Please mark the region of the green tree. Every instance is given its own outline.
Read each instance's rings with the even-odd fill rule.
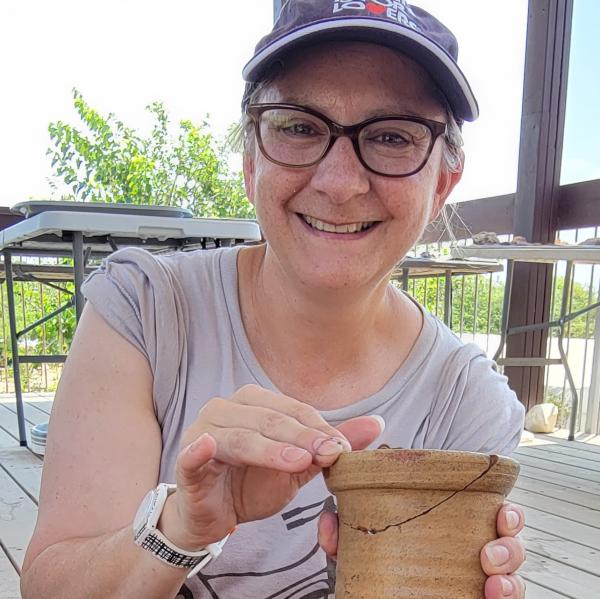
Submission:
[[[246,197],[241,173],[233,171],[229,165],[230,151],[225,143],[218,142],[209,130],[207,121],[195,124],[188,120],[180,121],[175,131],[171,131],[168,115],[161,101],[152,103],[147,108],[153,118],[152,131],[146,136],[127,126],[112,113],[104,116],[89,105],[78,91],[73,90],[74,108],[85,127],[81,129],[60,121],[49,124],[51,144],[48,150],[54,174],[50,181],[55,196],[61,199],[175,206],[189,208],[196,216],[253,218],[255,212]]]
[[[452,291],[452,328],[455,332],[476,333],[487,333],[500,334],[504,291],[504,282],[495,281],[488,276],[459,276],[453,278]],[[411,294],[431,312],[442,318],[445,292],[443,279],[428,278],[430,279],[417,279],[408,286]],[[575,338],[593,338],[595,329],[595,312],[591,311],[568,323],[567,336]],[[576,312],[596,301],[593,289],[575,281],[571,290],[571,300],[568,312]],[[564,283],[564,277],[560,276],[556,279],[551,310],[551,320],[559,319]],[[552,334],[557,335],[559,330],[553,327]]]

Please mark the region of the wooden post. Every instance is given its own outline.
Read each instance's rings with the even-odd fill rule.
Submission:
[[[556,235],[565,114],[573,0],[530,0],[529,4],[520,148],[517,188],[514,210],[514,234],[523,236],[530,242],[553,243]],[[511,298],[509,327],[548,321],[552,286],[552,266],[516,263]],[[510,384],[527,408],[543,401],[545,367],[512,367],[506,369]],[[507,357],[547,357],[548,347],[546,331],[510,336],[507,345]]]

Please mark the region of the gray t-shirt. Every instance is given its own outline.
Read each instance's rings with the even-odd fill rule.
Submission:
[[[229,397],[241,386],[252,383],[277,391],[259,364],[246,337],[240,313],[237,286],[237,248],[189,252],[157,257],[135,248],[118,251],[85,281],[84,294],[108,323],[146,356],[154,374],[153,397],[156,414],[162,430],[163,448],[159,481],[172,482],[181,433],[190,425],[205,402],[216,396]],[[492,363],[476,345],[462,343],[443,323],[425,311],[423,328],[409,356],[381,390],[355,404],[321,413],[332,425],[360,415],[379,414],[386,420],[386,430],[374,445],[385,443],[390,447],[456,449],[508,455],[516,448],[522,428],[524,409]],[[313,599],[333,597],[335,569],[317,543],[317,521],[321,511],[334,509],[334,502],[320,475],[308,484],[282,512],[265,520],[240,526],[227,543],[222,555],[181,589],[180,598],[255,599]]]

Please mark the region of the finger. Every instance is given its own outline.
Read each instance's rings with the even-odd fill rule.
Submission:
[[[220,399],[213,399],[209,408],[204,413],[201,425],[204,430],[217,435],[215,427],[220,429],[231,428],[238,428],[258,432],[265,438],[303,448],[310,452],[314,457],[314,462],[322,467],[330,466],[343,451],[350,451],[350,445],[346,440],[342,441],[342,436],[338,433],[334,436],[326,434],[319,430],[306,426],[287,414],[268,408],[257,406],[241,405],[228,400]]]
[[[509,503],[505,503],[498,513],[497,522],[497,531],[499,536],[504,537],[513,537],[522,531],[525,521],[524,511],[518,506]]]
[[[217,442],[215,459],[224,463],[236,466],[253,466],[291,473],[296,473],[305,471],[312,465],[313,457],[311,453],[305,449],[297,446],[268,439],[264,437],[258,432],[245,429],[233,428],[216,428],[210,432]]]
[[[342,438],[344,442],[348,442],[338,430],[329,424],[316,409],[307,404],[282,394],[276,393],[255,385],[246,385],[238,390],[231,399],[239,404],[257,406],[271,409],[278,412],[284,413],[293,418],[307,427],[318,430],[329,436]],[[346,449],[350,450],[349,442]]]
[[[375,415],[359,417],[349,420],[339,425],[337,429],[342,432],[351,444],[353,450],[360,450],[364,449],[374,441],[382,433],[385,428],[385,422],[381,416]]]
[[[525,583],[521,577],[516,574],[511,576],[492,576],[487,579],[485,586],[485,599],[525,599]]]
[[[318,540],[321,547],[332,559],[336,559],[337,555],[338,533],[338,519],[336,514],[331,512],[324,512],[320,515],[318,530]]]
[[[523,546],[518,539],[510,537],[504,537],[488,543],[482,550],[480,555],[482,568],[488,576],[500,574],[511,574],[520,568],[525,560],[525,551]]]

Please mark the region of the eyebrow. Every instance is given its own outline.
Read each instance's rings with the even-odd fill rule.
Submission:
[[[413,110],[408,109],[390,108],[378,108],[368,112],[370,113],[363,120],[382,116],[403,115],[425,118],[423,114]],[[300,97],[286,96],[280,99],[279,99],[277,103],[293,104],[309,108],[332,118],[323,107],[317,105],[309,100]]]

